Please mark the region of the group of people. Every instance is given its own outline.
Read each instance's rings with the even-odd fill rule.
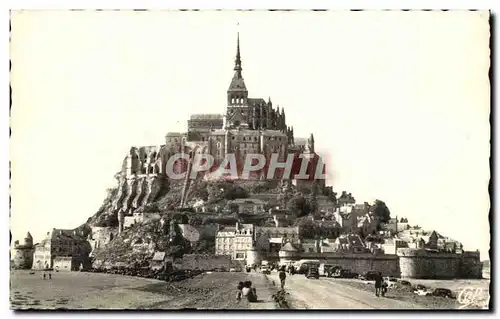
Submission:
[[[378,298],[380,296],[384,297],[387,291],[388,284],[385,282],[382,276],[381,272],[379,272],[375,279],[375,294]]]
[[[256,289],[252,287],[252,282],[250,281],[247,281],[243,282],[239,282],[237,289],[238,289],[237,300],[241,300],[245,298],[250,302],[257,302],[257,294]]]
[[[238,292],[237,299],[240,300],[245,296],[249,302],[257,302],[257,296],[256,289],[252,287],[252,281],[247,281],[245,282],[239,282],[238,287],[237,286]],[[388,285],[384,280],[381,272],[379,272],[375,279],[375,294],[378,298],[380,296],[384,297],[387,291]],[[280,266],[278,275],[280,282],[280,286],[283,291],[287,275],[286,274],[287,270],[285,266]],[[288,272],[292,275],[294,274],[294,268],[289,266]]]

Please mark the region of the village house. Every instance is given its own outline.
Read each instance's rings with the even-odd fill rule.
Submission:
[[[80,268],[80,265],[85,268],[89,267],[89,255],[91,251],[91,246],[85,237],[77,230],[54,229],[50,232],[48,232],[46,238],[36,245],[34,254],[33,269],[59,268],[62,270],[76,270]],[[71,257],[69,258],[57,258],[59,257]]]
[[[398,219],[397,215],[395,218],[391,218],[385,225],[384,229],[388,230],[389,231],[393,234],[399,233],[409,229],[408,219],[404,218]]]
[[[385,254],[395,255],[396,254],[398,249],[403,248],[409,248],[408,246],[408,242],[402,239],[396,238],[387,238],[382,246],[382,248]]]
[[[327,215],[328,216],[332,216],[336,209],[336,206],[328,197],[324,196],[318,196],[317,198],[317,202],[318,212],[323,216]]]
[[[255,198],[245,198],[243,199],[235,199],[228,202],[228,206],[235,205],[238,207],[238,213],[250,213],[257,214],[265,211],[264,208],[266,203],[263,201],[259,199]]]
[[[255,229],[254,224],[242,224],[237,222],[235,226],[224,227],[217,232],[216,239],[216,255],[230,255],[232,259],[238,260],[242,260],[246,259],[246,252],[254,247]]]
[[[300,243],[299,234],[299,227],[266,227],[256,226],[252,224],[247,224],[237,223],[234,227],[232,226],[220,228],[216,235],[216,255],[228,255],[237,260],[245,260],[247,257],[247,252],[251,250],[255,250],[267,256],[278,257],[278,253],[282,246],[288,242],[296,243]]]
[[[152,259],[150,263],[150,268],[154,270],[159,270],[165,267],[172,266],[172,258],[167,256],[165,252],[157,251],[154,254]]]
[[[336,247],[335,243],[336,239],[302,239],[299,246],[301,251],[305,253],[329,253],[334,252],[336,251]]]
[[[365,253],[369,251],[363,242],[359,235],[351,234],[346,234],[344,235],[340,235],[335,241],[333,245],[335,252],[348,253]]]

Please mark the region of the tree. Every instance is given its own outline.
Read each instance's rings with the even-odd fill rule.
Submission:
[[[229,203],[229,209],[231,213],[238,213],[239,211],[239,205],[235,203],[231,203],[230,205]]]
[[[375,218],[381,223],[387,223],[390,219],[390,211],[386,204],[382,201],[377,199],[374,204],[374,205],[370,207],[370,211],[374,214]]]
[[[293,189],[292,185],[290,181],[285,181],[285,183],[286,183],[284,187],[280,189],[280,193],[279,197],[281,202],[281,206],[284,207],[286,207],[290,199],[292,198],[293,194]]]
[[[317,180],[314,180],[312,184],[310,196],[309,194],[309,201],[311,213],[315,214],[318,210],[317,196],[319,191],[319,188]]]
[[[182,258],[185,252],[185,247],[181,245],[172,245],[174,246],[170,246],[168,251],[168,255],[172,257],[173,259]]]
[[[173,216],[173,218],[177,223],[182,224],[187,224],[189,223],[189,219],[187,215],[185,214],[179,213],[175,213]]]
[[[194,198],[198,198],[206,202],[209,198],[209,192],[207,182],[203,181],[200,181],[196,180],[195,182],[191,184],[190,191],[190,197]]]
[[[299,226],[299,234],[302,238],[309,239],[313,239],[317,237],[318,235],[318,230],[319,230],[315,222],[312,220],[308,218],[304,218],[297,220],[296,225],[297,226]]]
[[[225,191],[224,198],[230,200],[232,200],[240,198],[248,198],[249,196],[248,192],[243,188],[236,185],[233,185],[235,186],[229,188]]]
[[[301,195],[297,195],[290,200],[287,205],[287,209],[294,214],[295,214],[296,217],[300,217],[305,216],[311,213],[311,209],[310,205],[306,199]]]

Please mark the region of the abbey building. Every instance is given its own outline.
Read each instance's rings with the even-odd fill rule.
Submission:
[[[245,154],[263,154],[267,160],[273,154],[277,154],[279,161],[285,161],[289,154],[299,155],[304,153],[313,158],[317,156],[314,151],[314,138],[312,133],[309,138],[294,138],[293,128],[286,123],[285,109],[278,106],[274,108],[270,98],[266,101],[262,98],[251,98],[244,80],[240,47],[239,35],[238,34],[236,53],[234,64],[234,74],[227,91],[227,103],[224,114],[193,114],[188,121],[187,132],[169,132],[166,136],[165,145],[157,146],[132,147],[123,164],[123,174],[127,176],[136,175],[153,175],[164,174],[169,157],[177,153],[195,154],[199,153],[212,155],[216,161],[221,162],[227,154],[235,154],[237,158],[245,158]]]

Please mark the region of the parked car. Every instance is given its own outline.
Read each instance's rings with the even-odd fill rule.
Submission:
[[[341,267],[333,265],[327,264],[320,264],[318,271],[319,271],[320,276],[332,277],[336,270],[341,268]]]
[[[359,274],[354,272],[348,271],[350,270],[345,270],[341,273],[341,277],[344,278],[352,278],[350,279],[358,278],[359,276]]]
[[[431,293],[427,295],[433,296],[437,296],[441,297],[454,299],[454,297],[450,289],[441,288],[437,288]]]
[[[414,293],[420,296],[427,296],[431,294],[428,291],[424,290],[415,290]]]
[[[427,290],[427,287],[421,284],[418,284],[414,286],[414,290]]]
[[[234,268],[230,268],[229,272],[236,272],[236,269]]]
[[[314,267],[309,267],[307,272],[306,274],[306,278],[310,279],[311,278],[319,279],[319,273],[318,268]]]
[[[361,277],[362,280],[375,281],[375,280],[378,276],[378,272],[374,271],[367,271],[369,272],[365,272]]]
[[[403,280],[399,280],[398,283],[405,286],[411,286],[411,283],[409,281]]]
[[[360,275],[351,271],[347,269],[344,269],[338,268],[333,275],[333,277],[340,278],[356,278]]]

